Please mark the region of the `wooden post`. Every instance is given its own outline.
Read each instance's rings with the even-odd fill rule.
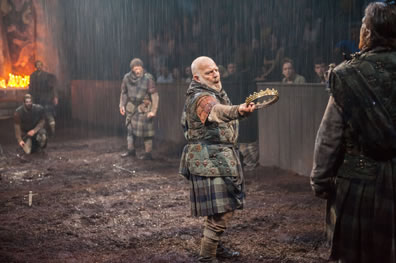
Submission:
[[[33,194],[33,192],[31,191],[29,191],[28,198],[28,206],[31,207],[32,205],[32,201],[34,200],[32,200],[34,195],[38,195],[37,194]]]

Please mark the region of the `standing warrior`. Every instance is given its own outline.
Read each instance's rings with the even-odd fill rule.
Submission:
[[[151,74],[144,71],[142,59],[134,58],[130,63],[131,71],[124,76],[121,87],[120,104],[119,106],[121,115],[126,115],[127,139],[127,152],[121,154],[122,157],[131,156],[136,156],[135,142],[137,137],[141,137],[144,141],[145,153],[142,158],[145,160],[152,160],[152,150],[154,131],[153,117],[155,117],[158,108],[159,96],[155,86],[155,82]]]
[[[187,96],[182,117],[182,124],[188,144],[184,148],[180,166],[180,173],[190,181],[190,190],[191,212],[193,216],[206,216],[205,226],[201,243],[200,262],[217,262],[216,257],[231,257],[240,254],[226,249],[219,241],[229,222],[235,209],[242,209],[244,202],[244,183],[242,170],[236,145],[238,136],[238,120],[252,112],[256,107],[252,104],[232,105],[221,84],[218,68],[214,61],[208,57],[197,57],[191,65],[193,79],[187,91]]]
[[[29,94],[31,94],[34,99],[35,104],[39,104],[43,106],[45,111],[45,115],[49,126],[51,131],[51,135],[55,135],[55,107],[58,103],[58,96],[56,86],[56,78],[53,74],[43,71],[43,63],[39,60],[35,62],[36,70],[30,75]]]
[[[17,108],[14,114],[15,128],[15,133],[18,144],[22,147],[26,154],[29,154],[38,148],[44,149],[47,143],[47,139],[46,130],[44,129],[45,123],[45,113],[42,105],[32,104],[32,98],[30,94],[26,94],[24,97],[24,104]]]
[[[327,212],[326,216],[327,234],[331,244],[330,259],[342,262],[353,262],[366,263],[373,262],[396,263],[396,124],[396,8],[394,0],[387,3],[377,2],[367,5],[361,27],[359,47],[362,51],[353,55],[352,59],[337,66],[330,74],[329,83],[331,94],[316,140],[314,156],[314,164],[311,176],[311,184],[316,196],[327,199]]]

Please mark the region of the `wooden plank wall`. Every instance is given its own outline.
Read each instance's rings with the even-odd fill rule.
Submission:
[[[71,89],[72,119],[80,122],[84,126],[88,125],[99,126],[105,129],[111,133],[116,133],[121,129],[125,129],[124,125],[125,119],[119,114],[120,81],[106,81],[84,80],[72,80]],[[180,118],[185,99],[185,94],[188,84],[182,83],[178,84],[165,84],[157,85],[160,98],[158,113],[156,119],[156,138],[177,143],[183,143],[185,142],[182,130],[180,124]]]
[[[72,119],[79,122],[80,125],[85,128],[90,125],[93,126],[98,126],[106,129],[106,131],[116,133],[122,124],[123,123],[123,119],[119,112],[119,103],[120,89],[121,81],[106,81],[84,80],[73,80],[71,83],[71,99]]]
[[[274,166],[293,171],[299,174],[308,176],[312,167],[312,163],[314,144],[317,130],[320,124],[329,96],[324,85],[316,84],[292,85],[288,85],[265,83],[257,83],[258,90],[269,88],[274,88],[278,90],[280,98],[276,104],[264,109],[259,112],[259,134],[260,156],[260,164],[266,166]]]
[[[266,166],[274,166],[293,171],[302,175],[308,175],[312,167],[312,159],[315,137],[328,100],[328,94],[323,85],[315,84],[293,85],[285,85],[277,83],[257,83],[257,89],[276,88],[280,94],[280,100],[275,104],[259,112],[259,130],[260,164]],[[72,82],[71,94],[72,98],[72,116],[74,120],[104,127],[109,130],[115,132],[120,129],[124,129],[124,119],[119,113],[118,108],[121,82],[117,81],[98,81],[76,80]],[[180,118],[185,99],[185,92],[188,85],[184,83],[178,84],[165,84],[157,85],[160,98],[158,114],[156,118],[156,138],[182,145],[185,141],[180,124]],[[241,103],[245,99],[241,97]]]
[[[185,99],[185,94],[189,84],[183,83],[178,84],[163,84],[157,85],[158,90],[160,99],[158,112],[156,120],[156,137],[163,140],[168,141],[179,144],[184,144],[186,143],[181,126],[180,120],[184,105]]]
[[[23,104],[23,99],[24,95],[29,91],[26,89],[1,89],[0,87],[0,119],[5,119],[12,118],[13,115],[15,111],[19,106]]]

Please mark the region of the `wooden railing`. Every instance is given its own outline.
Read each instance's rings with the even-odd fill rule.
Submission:
[[[327,103],[328,95],[323,84],[286,85],[277,83],[257,83],[257,89],[275,88],[279,91],[280,99],[277,103],[260,111],[258,121],[259,131],[260,161],[261,165],[278,167],[290,170],[302,175],[309,175],[312,165],[313,148],[317,130]],[[97,81],[75,80],[72,84],[71,96],[72,104],[72,116],[75,120],[105,127],[111,130],[123,129],[124,120],[119,111],[120,81]],[[180,125],[180,118],[185,99],[185,93],[188,85],[184,83],[164,84],[157,85],[160,98],[158,113],[156,119],[156,138],[179,144],[186,143]],[[241,98],[241,103],[246,98]]]
[[[20,106],[23,102],[23,98],[27,91],[26,89],[4,89],[0,88],[0,120],[5,119],[12,118],[16,108]]]
[[[277,166],[281,168],[290,170],[302,175],[309,175],[312,166],[313,152],[316,135],[317,130],[320,124],[329,96],[324,85],[314,84],[288,85],[267,83],[257,83],[257,89],[274,88],[278,90],[280,98],[276,104],[264,109],[259,112],[259,134],[260,156],[260,164],[267,166]]]

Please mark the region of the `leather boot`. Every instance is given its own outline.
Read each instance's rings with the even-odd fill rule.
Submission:
[[[128,151],[121,154],[121,157],[128,157],[126,156],[136,157],[136,150],[128,150]]]
[[[150,138],[144,138],[144,144],[145,152],[141,159],[144,160],[150,160],[154,159],[152,157],[151,151],[152,153],[152,148],[153,140]]]
[[[223,243],[220,241],[218,245],[216,253],[218,258],[232,258],[239,257],[240,255],[240,253],[231,249],[224,247]]]
[[[199,262],[205,262],[216,263],[218,262],[216,258],[216,250],[218,245],[218,241],[212,239],[206,238],[208,237],[203,237],[201,241],[201,248],[200,253]]]

